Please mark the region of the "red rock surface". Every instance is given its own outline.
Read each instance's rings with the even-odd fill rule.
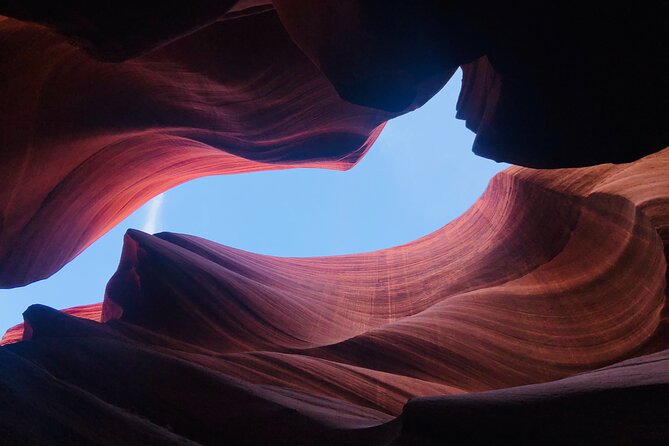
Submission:
[[[289,40],[274,14],[258,14],[242,19],[217,23],[133,61],[116,64],[98,62],[48,29],[0,17],[0,60],[4,69],[0,79],[0,147],[0,266],[0,287],[21,286],[52,274],[117,223],[155,195],[185,181],[207,175],[236,173],[298,166],[348,169],[362,156],[376,138],[389,114],[344,103],[320,72]],[[249,33],[247,21],[273,35],[271,40]],[[228,41],[243,41],[243,50],[237,47],[223,44]]]
[[[109,282],[102,306],[86,308],[106,322],[94,322],[41,306],[31,306],[24,315],[29,327],[25,341],[1,347],[0,392],[14,412],[3,415],[5,435],[17,444],[42,444],[69,437],[81,443],[101,444],[119,437],[127,444],[219,444],[228,441],[243,444],[483,444],[662,444],[669,441],[669,338],[666,309],[669,232],[669,149],[631,164],[545,171],[513,167],[495,176],[484,194],[468,212],[436,232],[406,245],[364,254],[314,258],[279,258],[247,253],[186,234],[128,232],[118,270]],[[105,419],[100,438],[88,430],[91,423],[81,416]],[[86,413],[71,415],[73,404],[86,409]],[[40,396],[29,405],[29,395],[39,388]]]
[[[246,445],[669,444],[669,316],[666,309],[669,238],[669,148],[669,93],[665,2],[582,4],[535,2],[469,2],[344,0],[336,2],[301,0],[184,1],[120,0],[115,2],[0,0],[0,263],[0,287],[14,287],[48,277],[145,201],[171,187],[199,176],[295,167],[351,168],[369,148],[387,120],[421,106],[434,95],[461,65],[464,74],[457,114],[477,134],[473,151],[489,158],[532,167],[595,167],[541,171],[514,166],[495,177],[481,199],[465,214],[435,233],[403,246],[359,255],[302,259],[260,256],[187,235],[128,233],[117,273],[110,279],[103,303],[61,311],[34,304],[24,313],[25,325],[9,329],[0,346],[0,440],[3,444]]]
[[[388,1],[380,9],[375,2],[356,0],[314,2],[310,0],[178,1],[166,6],[154,0],[107,2],[103,5],[81,0],[52,3],[34,0],[0,0],[0,20],[0,238],[0,287],[20,286],[51,275],[143,202],[173,186],[199,176],[302,166],[344,169],[354,164],[372,144],[386,120],[419,107],[442,87],[460,65],[465,75],[457,113],[477,135],[473,150],[484,156],[525,166],[556,167],[632,161],[669,145],[669,82],[666,75],[668,49],[664,34],[667,3],[580,5],[577,11],[566,3],[522,2],[511,8],[499,2]]]

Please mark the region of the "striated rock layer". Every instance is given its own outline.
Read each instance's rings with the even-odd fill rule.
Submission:
[[[421,106],[435,94],[460,66],[465,73],[457,113],[477,135],[473,151],[488,158],[533,167],[568,167],[632,161],[669,145],[669,48],[665,33],[668,2],[656,0],[637,4],[579,4],[577,9],[567,2],[517,2],[514,6],[492,1],[461,2],[388,0],[382,3],[365,0],[318,1],[308,0],[201,0],[162,2],[151,0],[83,1],[0,0],[0,257],[0,287],[15,287],[48,277],[148,199],[177,184],[201,176],[300,166],[348,169],[365,153],[387,120]]]
[[[0,17],[0,189],[0,287],[20,286],[51,275],[122,219],[157,194],[183,182],[202,176],[294,167],[351,168],[368,149],[391,114],[354,105],[342,101],[327,80],[290,40],[273,12],[227,21],[220,21],[138,58],[118,64],[98,61],[47,28]],[[263,29],[271,38],[250,31],[255,28]]]
[[[667,312],[667,256],[669,249],[669,155],[668,149],[630,164],[544,171],[514,167],[497,175],[477,203],[461,217],[432,234],[405,245],[370,253],[318,258],[276,258],[244,252],[192,236],[168,233],[151,235],[129,230],[118,269],[108,284],[103,304],[62,312],[36,305],[25,311],[24,342],[13,343],[20,326],[9,333],[0,352],[0,433],[13,444],[299,444],[370,445],[503,444],[666,444],[669,440],[669,316]]]

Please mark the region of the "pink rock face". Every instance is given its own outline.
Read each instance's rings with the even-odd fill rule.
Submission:
[[[512,8],[503,2],[372,1],[253,0],[191,1],[119,0],[115,2],[0,0],[0,287],[14,287],[48,277],[148,199],[173,186],[200,176],[297,167],[350,168],[368,151],[387,120],[420,107],[462,66],[464,80],[456,114],[476,133],[475,153],[527,167],[593,167],[547,170],[513,167],[496,176],[470,211],[438,231],[406,245],[367,254],[301,259],[260,256],[184,234],[128,232],[118,270],[108,283],[103,303],[59,311],[35,304],[24,313],[25,324],[9,329],[0,346],[0,442],[13,445],[113,444],[130,445],[284,445],[669,444],[669,338],[667,306],[667,257],[669,250],[669,92],[665,2],[586,4],[520,2]]]
[[[6,72],[1,79],[0,166],[0,286],[13,288],[49,276],[129,214],[158,193],[190,179],[203,176],[295,167],[350,168],[367,150],[391,115],[343,102],[315,66],[290,42],[274,14],[262,14],[228,22],[219,22],[134,60],[116,64],[99,62],[48,29],[0,17],[0,59]],[[263,35],[249,35],[247,21],[273,35],[270,43]],[[243,49],[223,43],[243,41]]]
[[[627,165],[544,171],[513,167],[497,175],[477,203],[459,218],[434,233],[406,245],[366,254],[313,258],[277,258],[248,253],[185,234],[128,232],[118,270],[109,282],[103,304],[62,312],[35,305],[26,311],[25,341],[0,348],[6,358],[3,390],[30,388],[32,381],[16,379],[14,368],[37,379],[51,396],[36,408],[28,407],[20,393],[12,394],[20,414],[39,414],[39,426],[56,426],[56,432],[71,432],[83,442],[98,443],[75,421],[62,421],[51,408],[76,402],[122,426],[129,444],[141,444],[148,436],[160,444],[232,442],[290,444],[476,444],[504,439],[515,444],[591,444],[600,440],[620,444],[660,444],[669,438],[669,378],[666,261],[669,202],[669,149]],[[37,429],[28,434],[15,428],[8,437],[38,442],[53,438]],[[13,328],[3,342],[17,338]]]
[[[477,135],[473,150],[482,156],[526,166],[557,167],[632,161],[669,145],[669,85],[666,74],[668,50],[663,32],[666,2],[635,7],[609,5],[604,13],[598,5],[581,5],[576,13],[569,5],[544,5],[532,1],[512,9],[499,2],[391,1],[385,9],[367,1],[316,2],[307,0],[177,1],[167,7],[153,0],[118,1],[100,6],[81,0],[69,0],[56,6],[39,1],[2,0],[0,8],[0,48],[0,244],[0,287],[20,286],[50,276],[137,207],[168,188],[200,176],[302,166],[347,169],[367,151],[388,119],[415,109],[431,98],[461,65],[465,75],[457,113]]]

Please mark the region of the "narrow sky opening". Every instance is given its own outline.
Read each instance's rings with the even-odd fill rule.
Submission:
[[[0,291],[0,335],[7,328],[22,321],[22,313],[30,304],[41,303],[58,309],[102,301],[106,283],[117,267],[125,231],[129,228],[139,228],[146,232],[167,231],[192,234],[244,250],[279,256],[302,256],[331,255],[371,251],[409,242],[436,230],[463,213],[481,195],[492,176],[507,166],[474,155],[471,151],[474,134],[466,129],[463,122],[455,119],[455,107],[461,83],[459,71],[442,91],[421,109],[390,121],[378,141],[356,167],[346,172],[317,169],[299,169],[204,178],[187,183],[158,196],[127,218],[52,277],[21,288]]]

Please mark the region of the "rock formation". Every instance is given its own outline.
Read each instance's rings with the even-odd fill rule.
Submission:
[[[49,407],[74,401],[122,428],[128,444],[142,444],[150,438],[158,444],[219,444],[227,440],[244,444],[442,444],[483,444],[487,441],[507,441],[517,444],[591,444],[606,440],[616,444],[660,444],[669,434],[669,342],[666,277],[669,236],[669,149],[630,164],[546,171],[512,167],[494,177],[485,193],[465,214],[434,233],[406,245],[364,254],[313,258],[280,258],[248,253],[192,236],[167,233],[152,235],[132,230],[127,233],[119,268],[109,282],[103,303],[61,312],[37,305],[26,310],[22,342],[4,346],[3,393],[8,396],[37,382],[52,396],[20,413],[39,415],[39,429],[27,435],[17,427],[8,436],[38,444],[56,432],[92,442],[74,421],[61,422]],[[16,326],[2,342],[12,343],[22,328]],[[18,393],[16,405],[26,404]],[[13,379],[21,369],[22,381]]]
[[[102,5],[81,0],[69,0],[52,5],[37,0],[0,0],[0,20],[0,258],[0,287],[20,286],[50,276],[118,222],[150,198],[182,182],[200,176],[303,166],[343,169],[351,167],[372,144],[386,120],[415,109],[431,98],[461,65],[465,74],[457,113],[477,135],[474,151],[484,156],[525,166],[560,167],[631,161],[666,147],[669,142],[669,82],[666,75],[668,47],[664,33],[667,2],[649,2],[640,7],[579,5],[577,12],[570,6],[520,2],[513,9],[497,2],[386,1],[382,7],[371,1],[252,0],[171,2],[169,7],[153,0],[119,1]]]
[[[126,445],[281,445],[668,444],[669,440],[669,317],[667,310],[667,261],[669,250],[669,103],[667,3],[600,4],[406,1],[221,0],[109,2],[0,0],[0,287],[16,287],[50,276],[145,201],[173,186],[200,176],[296,167],[351,168],[373,144],[386,121],[424,105],[461,66],[464,79],[456,113],[476,134],[475,153],[519,165],[496,175],[481,198],[464,215],[434,233],[405,245],[366,254],[316,258],[277,258],[248,253],[188,235],[128,231],[118,270],[108,283],[104,302],[61,311],[34,304],[24,314],[25,323],[7,331],[0,348],[0,440],[11,445],[121,444]]]

